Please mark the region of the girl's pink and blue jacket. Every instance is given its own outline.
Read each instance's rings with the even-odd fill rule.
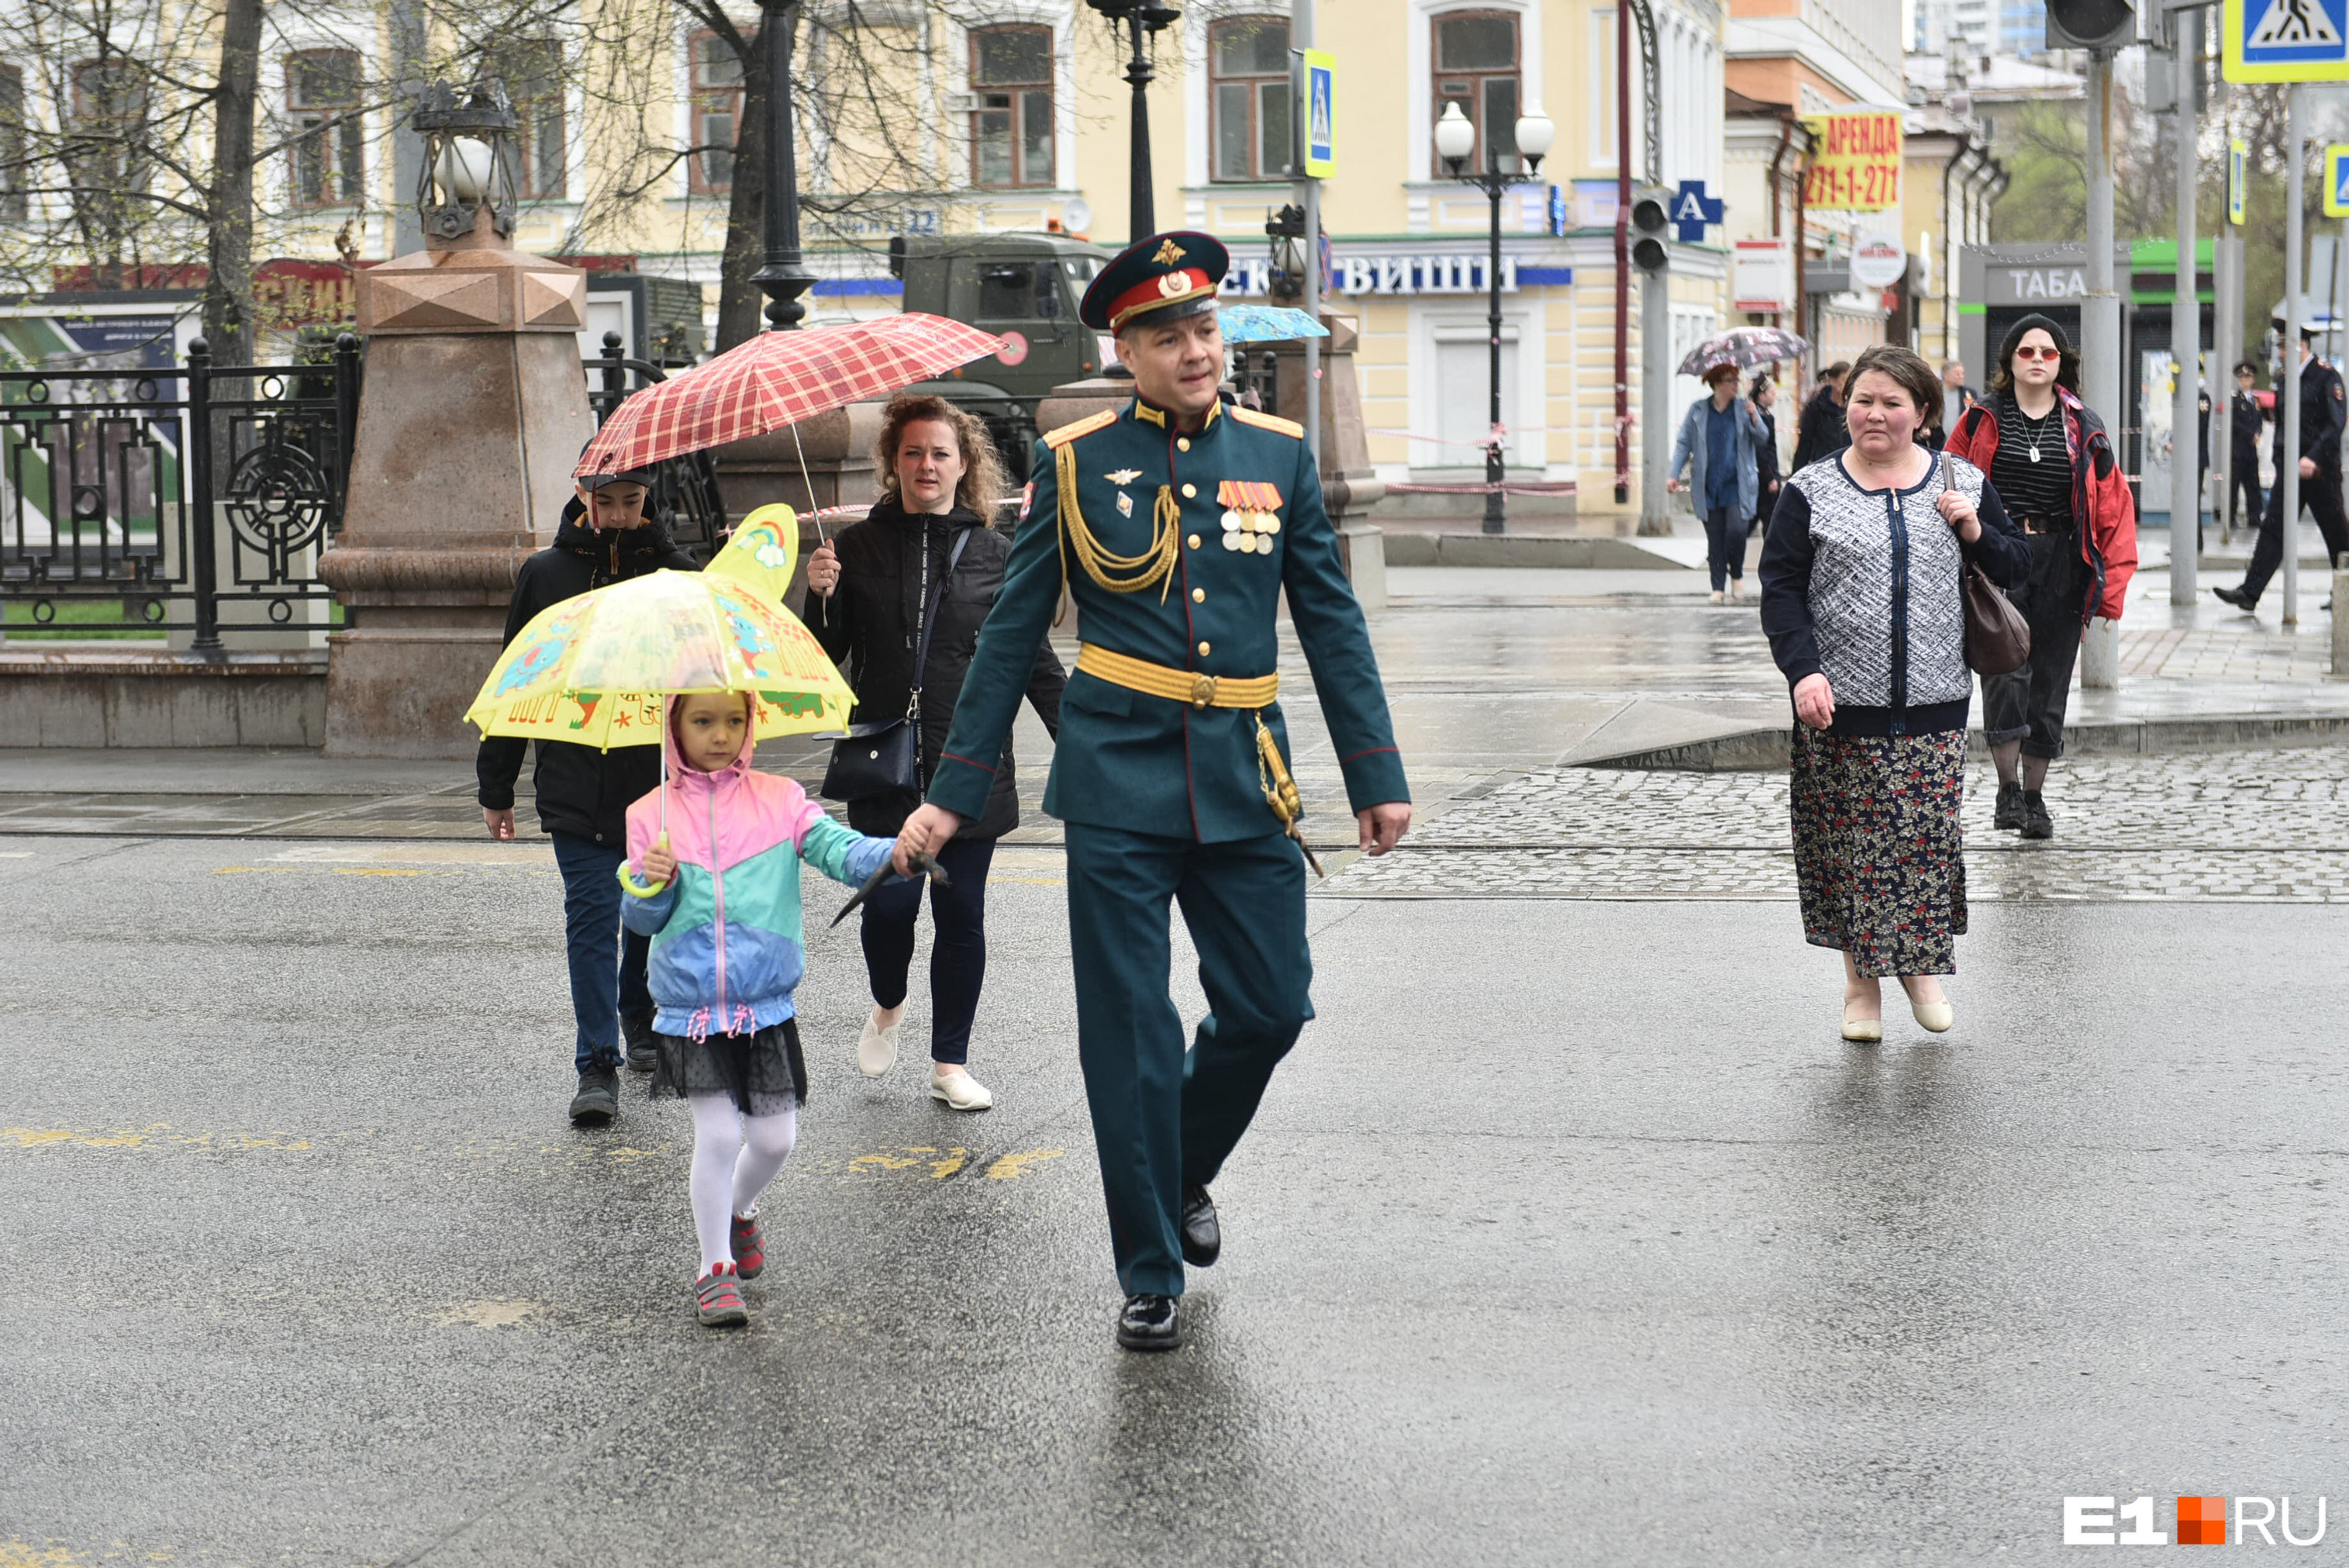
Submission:
[[[670,847],[679,861],[676,876],[647,897],[629,887],[621,910],[627,929],[651,936],[648,979],[657,1007],[654,1027],[661,1033],[695,1038],[719,1033],[750,1034],[794,1016],[793,994],[804,972],[801,887],[802,861],[847,885],[859,885],[887,860],[895,841],[858,834],[832,819],[792,780],[753,771],[750,741],[730,768],[706,774],[686,765],[665,733],[670,776],[667,784],[628,807],[626,872],[636,869],[662,830],[663,794]]]

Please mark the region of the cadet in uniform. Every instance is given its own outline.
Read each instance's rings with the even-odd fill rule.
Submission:
[[[1225,246],[1204,233],[1153,235],[1118,256],[1088,288],[1080,313],[1085,325],[1113,333],[1138,394],[1123,410],[1102,412],[1045,435],[1002,587],[984,626],[930,791],[899,837],[898,868],[982,813],[1005,738],[1066,584],[1083,645],[1069,684],[1043,810],[1064,822],[1080,1049],[1124,1301],[1116,1337],[1130,1349],[1179,1346],[1184,1264],[1210,1265],[1220,1250],[1219,1222],[1207,1190],[1252,1118],[1274,1068],[1311,1016],[1303,850],[1278,691],[1277,598],[1285,591],[1367,851],[1384,853],[1409,826],[1408,792],[1363,615],[1345,577],[1310,450],[1299,425],[1219,401],[1224,360],[1215,292],[1228,265]],[[1210,1006],[1187,1050],[1170,993],[1169,899],[1180,902]]]
[[[2312,353],[2314,329],[2304,325],[2301,332],[2300,504],[2317,520],[2328,559],[2338,560],[2349,548],[2349,517],[2344,516],[2342,441],[2348,411],[2342,376]],[[2283,398],[2278,387],[2273,447],[2278,478],[2270,494],[2246,575],[2237,588],[2213,587],[2214,596],[2249,614],[2282,562],[2285,534],[2283,516]]]

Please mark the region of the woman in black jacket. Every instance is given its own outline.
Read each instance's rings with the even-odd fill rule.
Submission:
[[[921,771],[926,781],[935,769],[979,634],[1009,562],[1009,542],[986,521],[1002,489],[999,459],[979,419],[939,397],[907,395],[890,403],[874,454],[884,495],[866,518],[819,548],[810,559],[805,620],[857,692],[856,722],[892,718],[906,712],[926,605],[937,603],[918,700]],[[1019,824],[1015,761],[1008,739],[984,815],[958,834],[937,856],[952,885],[932,887],[932,1096],[957,1110],[985,1110],[993,1097],[967,1069],[968,1041],[985,971],[984,898],[995,841]],[[858,1067],[868,1077],[880,1077],[895,1066],[923,882],[893,881],[865,901],[861,934],[874,1006],[857,1043]],[[895,835],[920,799],[909,791],[851,800],[848,821],[864,834]],[[1056,736],[1064,671],[1047,642],[1039,645],[1028,696],[1049,732]]]
[[[1747,397],[1760,418],[1765,438],[1757,448],[1757,492],[1755,515],[1749,522],[1748,533],[1766,523],[1782,485],[1774,408],[1776,385],[1775,377],[1765,370],[1754,376]]]
[[[1851,443],[1844,410],[1844,387],[1851,367],[1847,362],[1836,362],[1823,373],[1816,389],[1800,412],[1791,471],[1798,472],[1814,461],[1838,453]]]

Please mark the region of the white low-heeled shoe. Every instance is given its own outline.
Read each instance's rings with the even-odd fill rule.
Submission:
[[[992,1093],[967,1070],[952,1074],[942,1074],[934,1067],[930,1083],[931,1096],[957,1111],[974,1112],[990,1109],[993,1102]]]
[[[1841,1023],[1841,1037],[1847,1041],[1860,1043],[1879,1043],[1882,1037],[1881,1018],[1853,1018],[1847,1009]]]
[[[884,1028],[878,1026],[874,1015],[868,1013],[856,1048],[857,1064],[864,1076],[875,1078],[885,1075],[895,1064],[898,1052],[898,1036],[904,1021],[902,1014],[898,1024]]]
[[[1937,1002],[1912,1002],[1912,1012],[1917,1023],[1929,1032],[1940,1033],[1949,1031],[1954,1025],[1954,1009],[1952,1004],[1946,999]]]

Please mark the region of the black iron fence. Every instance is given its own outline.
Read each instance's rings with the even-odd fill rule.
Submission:
[[[190,633],[191,652],[218,654],[224,631],[293,629],[301,605],[332,603],[332,592],[316,578],[316,557],[340,531],[363,369],[360,339],[345,333],[320,363],[267,366],[214,366],[202,339],[190,344],[184,368],[0,371],[0,603],[15,627],[98,634]],[[705,561],[723,541],[727,521],[711,457],[696,453],[661,465],[647,509],[683,547]],[[598,426],[628,395],[666,378],[661,367],[624,356],[618,334],[606,333],[604,355],[586,361],[590,401]]]
[[[24,604],[34,627],[66,624],[93,632],[191,632],[194,652],[218,653],[222,627],[287,627],[302,603],[332,599],[315,575],[316,556],[339,527],[360,377],[359,340],[345,334],[323,363],[276,366],[215,366],[202,340],[190,344],[184,370],[106,368],[0,371],[0,605]]]

